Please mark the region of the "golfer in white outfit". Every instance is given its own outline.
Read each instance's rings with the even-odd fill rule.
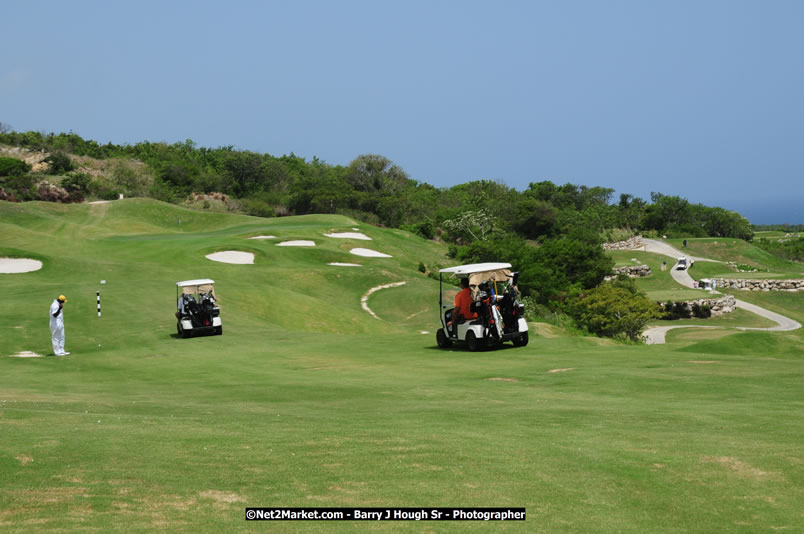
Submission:
[[[60,356],[65,356],[71,353],[64,351],[65,336],[64,323],[64,318],[63,305],[68,301],[64,295],[60,295],[52,304],[50,308],[50,328],[52,335],[52,344],[55,355]]]

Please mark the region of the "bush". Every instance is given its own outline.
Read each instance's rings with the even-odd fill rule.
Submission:
[[[400,226],[400,229],[408,231],[426,239],[433,239],[435,235],[435,227],[429,219],[422,222],[411,224],[404,224]]]
[[[70,199],[75,202],[81,202],[84,200],[90,189],[90,177],[83,173],[76,173],[68,176],[62,180],[61,187],[70,195]]]
[[[673,320],[690,318],[693,314],[691,310],[687,307],[685,302],[680,302],[667,301],[664,305],[660,305],[662,309],[662,312],[659,317],[664,320]]]
[[[15,176],[28,173],[31,169],[31,165],[24,161],[16,158],[4,157],[0,157],[0,176]]]
[[[39,200],[50,202],[68,203],[72,201],[70,194],[63,188],[45,181],[37,183],[38,190],[37,193]]]
[[[692,303],[692,315],[697,318],[707,319],[711,317],[711,309],[708,304],[704,304],[700,305],[697,303]]]
[[[36,177],[26,174],[23,175],[0,178],[0,185],[5,191],[7,195],[12,196],[21,201],[34,200],[38,197],[36,186]]]
[[[98,180],[91,180],[88,186],[89,193],[94,196],[104,200],[114,200],[119,198],[120,191],[112,185],[104,181]]]
[[[585,327],[591,332],[602,336],[611,337],[625,336],[632,341],[639,341],[644,326],[651,320],[659,317],[660,313],[655,304],[644,296],[632,293],[627,289],[609,284],[604,284],[599,287],[589,291],[573,300],[568,309],[570,315],[581,325]]]
[[[247,198],[242,201],[245,212],[249,215],[269,218],[276,216],[274,208],[262,200],[253,198]]]
[[[60,175],[75,169],[68,155],[62,152],[54,152],[45,158],[43,161],[48,163],[49,167],[47,173],[51,175]]]

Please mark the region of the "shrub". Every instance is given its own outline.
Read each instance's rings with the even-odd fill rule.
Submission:
[[[639,341],[644,326],[651,320],[659,317],[660,313],[655,304],[647,298],[641,295],[635,294],[623,287],[616,287],[610,284],[604,284],[572,300],[568,310],[569,314],[581,325],[585,327],[591,332],[602,336],[611,337],[625,336],[632,341]]]
[[[68,155],[62,152],[54,152],[45,158],[43,161],[48,163],[49,167],[47,173],[53,175],[63,174],[74,169],[74,167]]]
[[[249,215],[268,218],[275,217],[276,214],[272,206],[271,206],[262,200],[254,198],[247,198],[242,201],[245,212]]]
[[[61,187],[70,195],[70,199],[75,202],[81,202],[84,200],[90,189],[90,177],[83,173],[76,173],[68,176],[62,180]]]
[[[422,222],[411,224],[404,224],[399,227],[403,230],[405,230],[418,235],[426,239],[433,239],[435,235],[435,227],[429,219]]]
[[[694,317],[699,318],[705,319],[711,317],[711,309],[709,305],[704,303],[705,304],[700,305],[697,303],[693,303],[692,308],[692,313]]]
[[[691,313],[687,307],[685,302],[679,302],[674,302],[672,313],[674,319],[683,318],[691,318]]]
[[[28,173],[31,169],[31,165],[24,161],[16,158],[4,157],[0,157],[0,176],[15,176]]]
[[[88,186],[89,193],[94,196],[104,200],[113,200],[119,198],[120,191],[115,187],[105,181],[99,180],[91,180]]]
[[[26,174],[25,175],[11,176],[0,179],[0,185],[5,191],[7,195],[12,196],[21,201],[33,200],[37,198],[36,187],[36,177]]]
[[[69,203],[72,200],[69,193],[63,188],[45,181],[37,183],[38,190],[37,193],[39,200],[51,202]]]

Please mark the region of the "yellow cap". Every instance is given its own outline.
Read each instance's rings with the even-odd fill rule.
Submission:
[[[58,300],[62,302],[66,303],[67,301],[66,297],[63,295],[59,295]]]

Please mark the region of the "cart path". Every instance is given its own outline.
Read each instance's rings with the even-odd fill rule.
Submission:
[[[370,308],[368,305],[368,299],[371,294],[379,290],[388,288],[397,287],[401,286],[406,284],[406,281],[401,281],[382,285],[374,287],[368,290],[361,298],[361,307],[376,319],[380,319]]]
[[[761,307],[735,298],[736,307],[741,308],[776,322],[777,326],[764,328],[752,327],[734,327],[740,330],[778,331],[789,331],[801,328],[801,324],[789,318]],[[680,326],[664,326],[647,329],[643,333],[647,344],[664,344],[666,334],[670,329],[691,327],[706,328],[717,328],[712,326],[696,325],[682,325]],[[645,251],[669,256],[675,259],[684,255],[684,253],[667,244],[657,240],[643,239]],[[687,270],[676,270],[675,262],[671,268],[671,277],[678,283],[689,288],[694,288],[694,281]],[[692,256],[687,256],[696,261],[718,261]]]

